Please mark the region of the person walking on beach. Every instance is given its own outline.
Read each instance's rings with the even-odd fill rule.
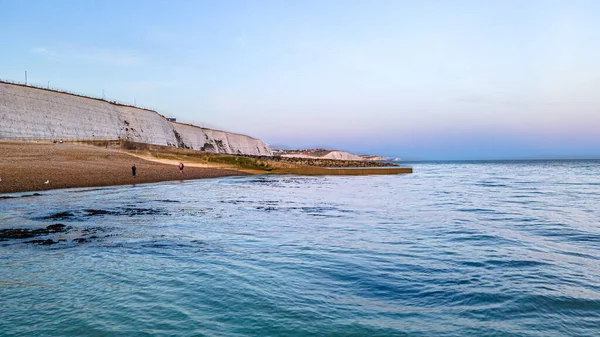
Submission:
[[[183,174],[184,165],[181,161],[179,164],[180,173]]]
[[[132,167],[131,166],[132,173],[132,177],[135,178],[136,176],[136,167],[134,163]]]

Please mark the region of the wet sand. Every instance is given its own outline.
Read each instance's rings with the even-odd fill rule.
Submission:
[[[175,163],[169,164],[149,161],[132,156],[119,150],[86,145],[66,143],[36,143],[0,141],[0,193],[35,191],[63,188],[104,186],[148,183],[173,180],[182,180],[241,175],[246,175],[249,173],[219,168],[185,166],[183,176]],[[132,178],[131,167],[134,163],[137,168],[137,178]]]

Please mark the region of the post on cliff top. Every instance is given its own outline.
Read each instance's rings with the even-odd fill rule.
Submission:
[[[27,80],[27,71],[25,71],[25,84],[26,86],[28,81]]]

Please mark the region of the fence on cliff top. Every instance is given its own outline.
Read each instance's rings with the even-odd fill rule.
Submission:
[[[15,141],[38,142],[80,142],[103,141],[127,141],[128,139],[121,138],[107,137],[45,137],[39,137],[17,136],[0,136],[0,141]]]
[[[95,100],[111,104],[113,105],[127,107],[140,109],[156,113],[163,118],[170,119],[159,113],[154,109],[125,103],[114,100],[108,100],[104,98],[95,97],[76,93],[63,89],[56,88],[48,86],[43,86],[32,84],[27,84],[23,82],[14,81],[2,79],[0,77],[0,84],[5,84],[31,88],[69,95],[79,97]],[[239,135],[258,140],[258,139],[242,133],[230,132],[208,127],[204,126],[199,126],[203,123],[197,123],[198,125],[190,123],[185,123],[181,121],[171,121],[171,123],[175,123],[205,129]],[[33,137],[0,137],[0,139],[29,140],[29,138],[33,139]],[[39,139],[42,140],[58,140],[60,137],[51,138]],[[117,138],[112,140],[118,140]]]
[[[110,100],[103,98],[95,97],[82,94],[76,93],[63,89],[56,88],[48,86],[45,87],[40,85],[28,84],[21,82],[2,79],[0,77],[0,84],[6,84],[37,89],[51,92],[65,94],[73,96],[85,98],[100,101],[114,105],[119,106],[135,108],[153,112],[158,114],[164,118],[167,118],[155,110],[150,108],[133,105],[115,100]]]

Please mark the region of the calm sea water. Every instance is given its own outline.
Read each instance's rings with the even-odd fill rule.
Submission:
[[[40,196],[21,197],[25,192],[0,200],[0,228],[39,228],[58,223],[66,225],[66,231],[34,238],[59,242],[51,245],[28,243],[32,238],[0,241],[0,335],[107,336],[134,335],[164,335],[267,336],[292,335],[419,336],[600,336],[600,161],[541,161],[533,162],[415,163],[413,175],[353,177],[258,176],[91,189],[76,189],[42,192]]]

